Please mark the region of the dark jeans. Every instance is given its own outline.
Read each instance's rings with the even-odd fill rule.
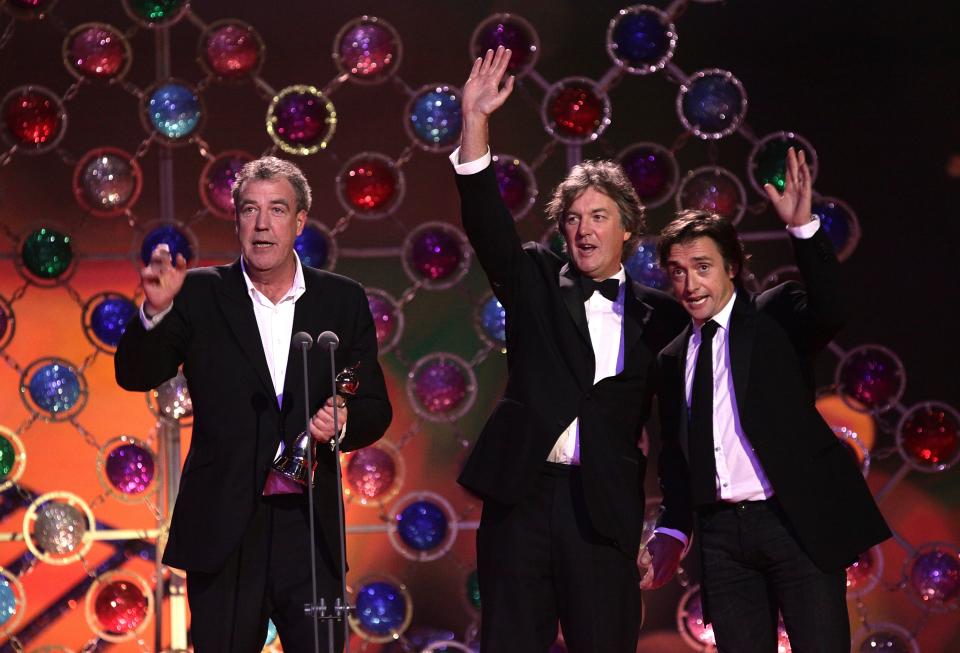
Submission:
[[[594,530],[588,519],[579,469],[546,463],[528,496],[517,506],[505,506],[485,501],[477,537],[478,569],[482,605],[481,646],[482,653],[544,653],[556,639],[559,621],[569,653],[635,653],[641,616],[637,563]]]
[[[826,572],[816,567],[799,545],[776,498],[765,501],[722,504],[698,511],[703,567],[703,596],[721,653],[774,653],[777,649],[778,610],[782,615],[793,653],[850,653],[850,629],[845,597],[846,589],[845,570]]]

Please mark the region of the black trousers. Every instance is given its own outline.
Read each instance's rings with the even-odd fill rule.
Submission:
[[[569,653],[635,653],[641,617],[639,575],[636,562],[595,531],[588,521],[579,468],[546,463],[531,492],[519,505],[507,506],[485,501],[477,537],[478,569],[482,611],[481,628],[481,653],[541,653],[547,651],[557,636],[559,622]]]
[[[766,501],[722,504],[699,510],[697,514],[702,550],[703,595],[720,653],[776,653],[778,612],[782,615],[793,653],[849,653],[851,643],[846,599],[846,570],[825,572],[818,568],[800,547],[779,504],[773,498]]]
[[[269,618],[274,620],[285,653],[310,653],[314,652],[313,623],[304,613],[304,604],[312,601],[312,589],[310,580],[309,527],[306,495],[280,495],[261,498],[239,547],[228,559],[224,567],[214,574],[187,571],[187,596],[191,614],[191,638],[195,653],[259,653],[263,648]],[[318,601],[322,596],[330,606],[341,593],[339,574],[325,545],[321,543],[316,546]],[[327,652],[327,624],[320,622],[320,652]],[[342,650],[343,622],[335,622],[336,650]]]

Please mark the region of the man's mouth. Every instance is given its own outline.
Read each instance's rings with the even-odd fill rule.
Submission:
[[[687,304],[695,307],[700,306],[708,299],[708,296],[702,296],[698,297],[689,297],[685,300]]]
[[[261,241],[253,241],[253,245],[255,249],[261,249],[270,247],[274,245],[274,243],[267,241]]]
[[[583,253],[588,254],[592,252],[597,249],[597,246],[591,244],[587,244],[578,244],[577,249]]]

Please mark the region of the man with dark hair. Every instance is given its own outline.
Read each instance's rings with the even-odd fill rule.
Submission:
[[[291,352],[292,333],[333,331],[341,340],[334,359],[337,370],[358,364],[359,390],[340,407],[342,449],[358,449],[382,437],[392,416],[377,352],[375,329],[364,291],[355,281],[302,265],[293,247],[306,222],[312,196],[305,178],[296,165],[270,156],[245,164],[233,188],[240,256],[233,264],[187,270],[182,254],[173,261],[166,245],[157,246],[141,275],[145,298],[139,315],[128,324],[115,356],[116,381],[127,390],[146,391],[174,376],[182,363],[194,409],[192,438],[169,531],[163,563],[186,570],[192,641],[196,653],[255,653],[262,649],[269,617],[275,622],[285,652],[313,652],[313,623],[304,614],[304,604],[312,601],[309,525],[306,493],[264,495],[265,482],[279,445],[290,446],[304,427],[304,393],[300,351]],[[331,606],[341,592],[340,551],[335,460],[330,446],[319,446],[314,477],[318,535],[315,546],[319,595]],[[315,346],[308,354],[310,433],[317,442],[328,443],[334,435],[333,411],[334,389],[330,387],[328,351]],[[326,627],[319,630],[326,651]]]
[[[853,459],[815,409],[814,357],[838,331],[846,314],[837,258],[825,233],[811,213],[811,177],[803,154],[787,151],[787,177],[782,195],[770,185],[765,189],[777,213],[788,228],[804,285],[789,281],[752,298],[738,282],[746,258],[734,227],[721,217],[700,211],[683,212],[661,232],[659,255],[677,297],[692,319],[692,324],[662,351],[659,401],[664,448],[686,460],[702,558],[702,594],[706,618],[712,622],[719,650],[731,653],[774,653],[777,649],[778,610],[782,615],[794,653],[849,653],[850,635],[845,598],[845,569],[863,551],[891,536]]]
[[[547,208],[566,244],[569,264],[537,243],[522,244],[500,195],[492,167],[487,134],[489,116],[500,107],[512,91],[513,77],[500,88],[511,52],[501,48],[476,61],[464,87],[461,147],[450,156],[456,170],[464,228],[496,295],[506,311],[508,388],[482,431],[458,481],[484,500],[477,540],[478,572],[482,602],[481,649],[484,653],[543,653],[555,641],[558,621],[570,653],[635,653],[641,614],[637,560],[645,505],[643,484],[646,460],[638,445],[650,406],[656,352],[679,332],[687,318],[671,298],[629,280],[621,264],[643,231],[643,209],[622,168],[609,161],[578,164],[558,187]],[[660,531],[647,547],[653,559],[646,586],[662,586],[674,573],[691,525],[682,457],[660,456],[661,477],[674,482],[663,486],[664,508]]]

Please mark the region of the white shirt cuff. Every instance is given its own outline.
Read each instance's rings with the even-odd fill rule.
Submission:
[[[158,325],[167,314],[172,310],[173,304],[171,303],[168,307],[151,318],[147,316],[144,309],[145,301],[140,306],[139,313],[142,324],[145,330],[149,331]]]
[[[689,547],[689,539],[683,532],[669,528],[657,527],[654,532],[656,534],[664,534],[672,537],[680,541],[684,545],[685,549]]]
[[[818,216],[812,216],[811,222],[805,224],[797,227],[787,227],[787,231],[794,237],[800,239],[809,239],[817,232],[820,226],[820,222]]]
[[[461,148],[458,147],[450,154],[449,159],[455,170],[458,175],[470,175],[475,174],[485,169],[490,165],[492,158],[489,145],[483,157],[467,162],[460,162],[459,154]]]

